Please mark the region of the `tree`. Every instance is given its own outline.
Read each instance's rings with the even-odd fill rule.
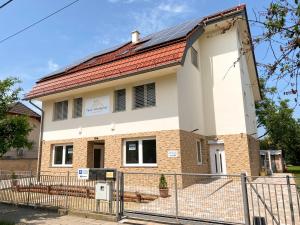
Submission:
[[[298,99],[298,83],[300,63],[300,54],[299,50],[300,44],[300,36],[299,38],[300,30],[299,26],[300,24],[300,5],[298,0],[273,0],[266,10],[255,14],[255,19],[250,21],[254,26],[262,28],[262,32],[253,39],[253,43],[255,47],[260,44],[266,45],[267,53],[271,53],[271,59],[267,63],[263,62],[259,62],[258,65],[261,71],[260,76],[264,78],[266,81],[270,79],[285,82],[285,90],[283,94],[288,95],[296,95],[294,99],[296,103]]]
[[[32,145],[32,142],[28,140],[28,135],[32,128],[26,116],[13,116],[8,114],[9,109],[11,105],[15,102],[19,100],[19,94],[21,90],[20,88],[16,88],[16,86],[20,81],[15,78],[7,78],[0,81],[0,157],[2,157],[6,152],[12,148],[26,148],[31,149]]]
[[[288,106],[288,100],[284,100],[278,99],[275,101],[270,97],[275,91],[276,93],[276,88],[265,88],[265,83],[262,79],[261,83],[262,87],[262,100],[256,104],[256,112],[258,120],[258,127],[264,127],[265,133],[258,138],[264,138],[260,141],[261,149],[282,149],[285,157],[287,161],[291,163],[296,164],[300,163],[300,123],[293,116],[293,109]]]

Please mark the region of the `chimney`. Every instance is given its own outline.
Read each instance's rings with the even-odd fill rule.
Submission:
[[[139,42],[139,35],[140,35],[139,31],[136,30],[132,32],[132,43],[135,44]]]

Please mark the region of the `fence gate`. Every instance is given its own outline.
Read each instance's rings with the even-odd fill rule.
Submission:
[[[224,175],[202,174],[185,173],[179,174],[163,174],[167,183],[168,189],[167,197],[160,193],[159,184],[162,175],[158,173],[137,173],[123,172],[124,192],[124,212],[125,216],[156,220],[168,222],[178,222],[183,224],[193,222],[203,222],[231,224],[245,224],[244,214],[243,193],[240,175]]]
[[[270,177],[245,177],[245,180],[247,191],[248,208],[245,214],[246,224],[266,225],[264,224],[281,225],[283,224],[288,225],[296,225],[300,224],[299,190],[299,185],[297,188],[297,183],[299,178],[287,176],[286,177],[280,176],[274,176]]]

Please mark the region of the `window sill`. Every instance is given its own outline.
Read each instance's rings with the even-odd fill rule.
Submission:
[[[121,166],[121,168],[158,168],[158,166],[156,165],[125,165]]]
[[[133,107],[132,110],[138,110],[145,109],[154,108],[158,105],[154,105],[152,106],[147,106],[136,108]]]
[[[74,166],[70,165],[52,165],[51,168],[71,168]]]
[[[126,112],[126,108],[125,110],[114,111],[111,113],[119,113]]]

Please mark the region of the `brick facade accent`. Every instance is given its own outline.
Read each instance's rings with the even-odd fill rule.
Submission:
[[[169,173],[210,173],[210,168],[209,147],[208,140],[217,138],[223,140],[226,160],[227,173],[232,174],[239,174],[246,171],[249,175],[258,175],[260,161],[257,140],[245,134],[224,135],[216,137],[207,137],[197,134],[181,130],[170,130],[168,131],[148,132],[109,136],[98,137],[97,140],[90,138],[73,139],[61,141],[43,141],[43,149],[41,170],[55,172],[67,172],[65,171],[77,172],[77,169],[83,167],[93,167],[93,143],[104,144],[104,167],[109,168],[115,168],[120,171],[127,172]],[[123,143],[125,139],[140,138],[148,138],[155,137],[157,148],[157,166],[151,167],[127,167],[123,165]],[[52,167],[52,150],[54,144],[65,144],[67,143],[73,143],[73,165],[71,168],[63,167]],[[196,140],[204,139],[202,153],[202,164],[197,164],[197,155]],[[196,182],[196,176],[192,178],[188,177],[182,180],[184,187]],[[168,158],[168,150],[178,150],[178,157],[172,158]],[[158,186],[158,179],[157,174],[152,183],[149,178],[143,181],[148,185],[151,183]],[[139,179],[135,176],[127,176],[133,179],[129,182],[140,184],[142,179]]]
[[[214,140],[218,139],[224,141],[224,148],[226,161],[227,173],[230,174],[239,174],[245,171],[248,175],[257,176],[259,175],[260,168],[259,149],[259,145],[257,140],[251,136],[246,134],[241,133],[241,134],[224,135],[216,136],[212,136],[208,139]]]
[[[259,176],[261,166],[260,163],[260,152],[259,141],[255,138],[250,135],[248,135],[248,140],[250,160],[251,174],[253,176]]]

